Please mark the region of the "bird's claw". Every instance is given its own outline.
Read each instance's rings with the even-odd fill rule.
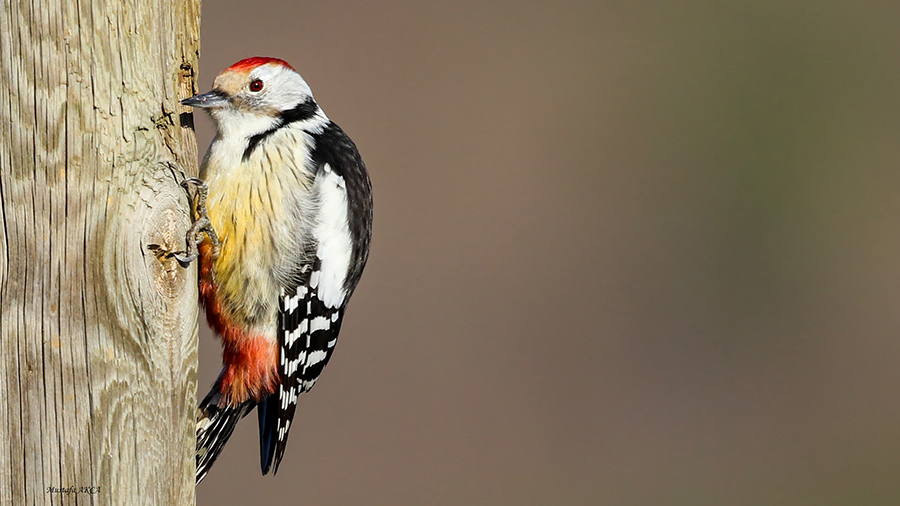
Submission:
[[[208,192],[208,187],[202,179],[195,177],[184,178],[180,184],[185,190],[189,191],[189,186],[193,185],[203,189],[204,193]]]
[[[195,253],[188,255],[190,256],[185,256],[187,253],[187,251],[181,251],[179,252],[175,252],[171,255],[181,264],[185,267],[187,266],[196,259],[198,255]]]
[[[197,215],[196,219],[186,233],[186,250],[175,252],[171,255],[185,267],[197,258],[198,246],[205,232],[212,246],[211,255],[213,260],[217,258],[220,250],[220,243],[216,233],[209,219],[206,203],[208,192],[208,185],[201,179],[193,177],[184,179],[180,184],[187,192],[189,197],[194,203]],[[192,196],[190,190],[191,185],[196,188],[196,197]]]

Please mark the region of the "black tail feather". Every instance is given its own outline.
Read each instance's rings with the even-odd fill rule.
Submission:
[[[263,475],[267,475],[272,466],[275,453],[277,438],[276,424],[279,400],[277,395],[270,395],[259,404],[257,410],[259,422],[260,444],[261,469]]]

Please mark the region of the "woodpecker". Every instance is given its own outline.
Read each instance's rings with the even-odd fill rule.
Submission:
[[[239,421],[256,407],[258,415],[262,474],[276,473],[282,459],[299,395],[310,390],[333,354],[346,307],[367,262],[372,226],[372,191],[368,172],[353,141],[319,108],[307,83],[290,64],[278,58],[252,57],[233,64],[216,77],[212,91],[183,100],[182,104],[208,111],[218,130],[201,166],[201,190],[197,204],[199,219],[188,235],[188,247],[200,250],[200,296],[208,321],[223,344],[223,370],[199,406],[197,429],[197,483],[204,478]],[[210,233],[198,246],[199,228]]]

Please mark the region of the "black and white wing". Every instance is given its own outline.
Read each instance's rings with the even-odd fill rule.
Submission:
[[[330,122],[322,132],[314,135],[315,147],[312,151],[312,159],[316,165],[316,175],[313,192],[317,201],[317,214],[312,232],[315,255],[314,262],[301,267],[300,282],[297,286],[284,288],[280,298],[279,369],[281,384],[277,393],[269,397],[259,411],[261,436],[261,454],[263,475],[271,469],[276,473],[282,458],[299,395],[311,389],[331,357],[336,345],[345,307],[360,278],[367,259],[372,225],[372,194],[368,174],[354,144],[338,126]]]

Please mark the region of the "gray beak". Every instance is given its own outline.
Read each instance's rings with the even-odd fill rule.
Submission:
[[[181,104],[198,108],[213,108],[222,106],[227,104],[229,101],[228,97],[222,92],[218,90],[214,90],[207,93],[201,94],[182,100]]]

